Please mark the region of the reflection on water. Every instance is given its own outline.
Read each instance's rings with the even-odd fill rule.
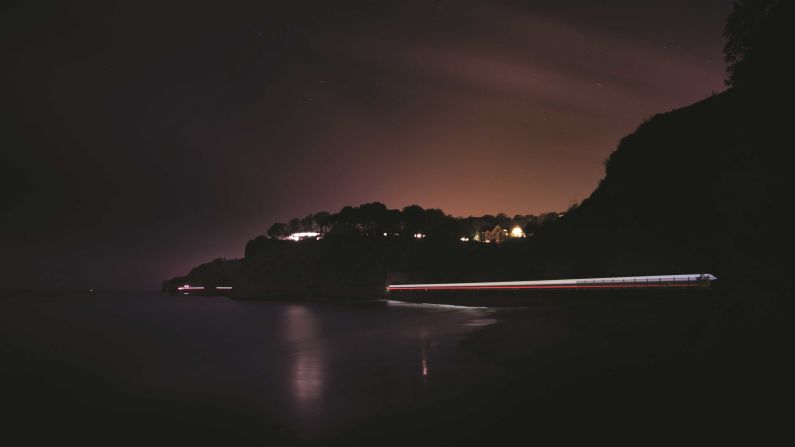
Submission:
[[[290,364],[290,375],[291,393],[295,408],[302,413],[317,411],[322,396],[325,377],[325,344],[320,340],[321,334],[320,322],[309,307],[302,305],[289,305],[284,309],[283,317],[286,339],[289,348],[292,352],[292,360]]]
[[[426,345],[424,342],[421,349],[422,357],[421,363],[422,369],[421,368],[422,373],[422,376],[425,377],[429,376],[428,359]]]
[[[422,327],[419,331],[418,338],[420,345],[421,370],[421,374],[424,382],[429,375],[428,359],[431,340],[428,333],[428,329],[426,327]]]
[[[198,418],[249,427],[230,415],[230,409],[249,415],[263,414],[264,422],[286,427],[298,437],[317,438],[359,424],[385,412],[418,404],[443,387],[460,386],[470,378],[480,378],[488,366],[460,348],[461,337],[480,326],[492,323],[496,314],[487,309],[399,303],[348,306],[308,303],[237,302],[217,297],[165,297],[159,294],[111,293],[11,297],[0,301],[0,349],[4,362],[0,372],[24,378],[28,384],[19,387],[21,397],[56,383],[62,384],[65,395],[84,395],[101,402],[103,408],[123,410],[135,405],[129,396],[174,396],[174,403],[158,408],[163,415],[180,414],[187,420]],[[86,404],[69,409],[82,420],[106,413]],[[54,398],[22,399],[49,408]],[[214,402],[208,407],[182,408],[183,402]],[[228,407],[215,407],[218,395],[228,401]],[[111,377],[111,385],[92,377]],[[141,408],[149,409],[148,400]],[[40,359],[31,365],[30,358]]]
[[[464,324],[467,326],[487,326],[492,324],[496,322],[496,319],[490,318],[486,319],[475,319],[471,320],[467,323]]]
[[[311,351],[299,353],[295,358],[292,369],[292,387],[293,395],[295,399],[296,407],[303,411],[311,410],[318,401],[323,391],[324,371],[324,365],[321,356]]]

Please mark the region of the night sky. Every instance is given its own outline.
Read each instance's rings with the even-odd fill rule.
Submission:
[[[537,213],[566,209],[571,202],[588,196],[603,175],[603,162],[619,140],[651,115],[689,104],[725,88],[721,32],[732,0],[600,1],[538,1],[503,1],[218,2],[205,6],[195,2],[24,2],[0,7],[3,115],[0,142],[0,288],[109,288],[156,289],[160,281],[216,257],[241,257],[246,240],[263,233],[273,221],[375,200],[397,209],[413,203],[458,215]]]

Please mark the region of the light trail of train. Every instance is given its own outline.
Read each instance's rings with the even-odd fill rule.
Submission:
[[[481,290],[513,290],[536,289],[606,289],[639,288],[697,287],[709,287],[711,282],[717,279],[713,274],[705,273],[701,274],[691,274],[648,276],[616,277],[572,279],[530,281],[480,282],[466,283],[440,283],[418,284],[391,284],[386,287],[388,292],[398,291]]]

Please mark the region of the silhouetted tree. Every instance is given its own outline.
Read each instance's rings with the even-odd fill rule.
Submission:
[[[548,225],[558,220],[559,216],[560,215],[556,212],[552,212],[548,213],[544,213],[538,216],[538,222],[539,226],[543,226]]]
[[[402,214],[400,210],[394,209],[389,209],[385,216],[384,229],[383,227],[384,232],[391,233],[400,233],[403,231],[403,227]]]
[[[511,220],[505,213],[499,213],[496,217],[496,225],[498,225],[504,229],[506,229],[510,228]]]
[[[762,82],[768,84],[776,80],[790,82],[792,72],[790,59],[793,23],[793,2],[789,0],[739,0],[734,3],[734,8],[727,20],[723,35],[727,39],[724,51],[729,77],[726,84],[735,86]]]
[[[404,225],[404,231],[405,235],[410,236],[416,233],[423,232],[424,230],[424,209],[418,205],[410,205],[402,209],[402,217]]]
[[[301,219],[301,230],[304,231],[313,231],[315,222],[313,214],[310,214]]]
[[[465,219],[461,219],[459,222],[457,234],[458,237],[464,237],[472,239],[480,230],[480,229],[476,223],[476,218],[470,217]]]
[[[441,239],[456,239],[460,238],[460,220],[450,216],[444,216],[440,222],[433,227],[430,234],[436,238]]]
[[[352,226],[356,225],[358,222],[358,209],[351,206],[344,206],[338,214],[338,222],[348,224]]]
[[[483,231],[487,230],[491,230],[493,227],[497,225],[497,219],[492,215],[487,214],[480,217],[478,224],[481,230]]]
[[[440,209],[426,209],[423,218],[423,232],[436,237],[443,237],[445,234],[445,228],[453,232],[452,236],[454,236],[456,231],[455,227],[446,227],[445,224],[448,218],[448,216]]]
[[[557,219],[558,213],[547,213],[539,218],[535,216],[518,214],[511,218],[503,213],[496,215],[472,216],[464,218],[458,218],[446,214],[440,209],[425,209],[418,205],[410,205],[401,210],[387,208],[382,202],[373,202],[363,204],[357,207],[345,206],[337,213],[333,214],[323,211],[308,215],[303,218],[293,218],[286,224],[277,221],[268,231],[268,236],[272,238],[281,238],[295,232],[316,230],[324,234],[349,237],[357,235],[377,236],[399,234],[409,237],[420,232],[434,239],[458,239],[462,237],[472,238],[485,231],[491,231],[497,226],[509,230],[518,225],[529,235],[534,233],[541,222],[548,223]]]
[[[533,235],[538,231],[539,225],[539,219],[537,216],[529,215],[527,217],[527,222],[522,228],[525,234],[529,237]]]
[[[320,233],[325,233],[329,231],[329,226],[331,221],[329,213],[325,211],[321,211],[314,214],[314,221],[318,226]]]
[[[358,211],[359,221],[358,223],[362,225],[365,233],[372,234],[380,232],[386,221],[387,213],[387,209],[384,204],[377,202],[367,203],[360,206]]]
[[[288,229],[290,233],[292,233],[299,232],[301,228],[301,222],[299,218],[292,218],[288,223]]]
[[[276,222],[267,230],[267,235],[272,238],[277,238],[285,236],[287,231],[287,227],[284,223]]]
[[[329,215],[326,221],[327,228],[327,232],[329,232],[333,230],[340,222],[340,217],[339,213],[334,213]]]

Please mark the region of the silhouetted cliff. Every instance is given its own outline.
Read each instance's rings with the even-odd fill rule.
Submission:
[[[686,107],[652,117],[622,141],[606,163],[606,175],[591,196],[538,239],[549,276],[661,272],[709,271],[721,277],[721,283],[751,286],[762,284],[767,288],[784,282],[790,228],[788,215],[791,138],[790,126],[793,100],[792,65],[788,58],[791,29],[795,16],[793,3],[775,0],[738,0],[725,28],[728,90]]]
[[[624,138],[606,163],[606,175],[592,195],[540,238],[549,257],[548,269],[564,275],[659,272],[709,271],[723,278],[769,279],[772,273],[780,269],[784,254],[778,251],[786,236],[785,213],[787,174],[786,151],[782,145],[788,138],[788,119],[779,112],[783,104],[777,96],[750,89],[735,88],[687,107],[653,117],[632,134]]]

